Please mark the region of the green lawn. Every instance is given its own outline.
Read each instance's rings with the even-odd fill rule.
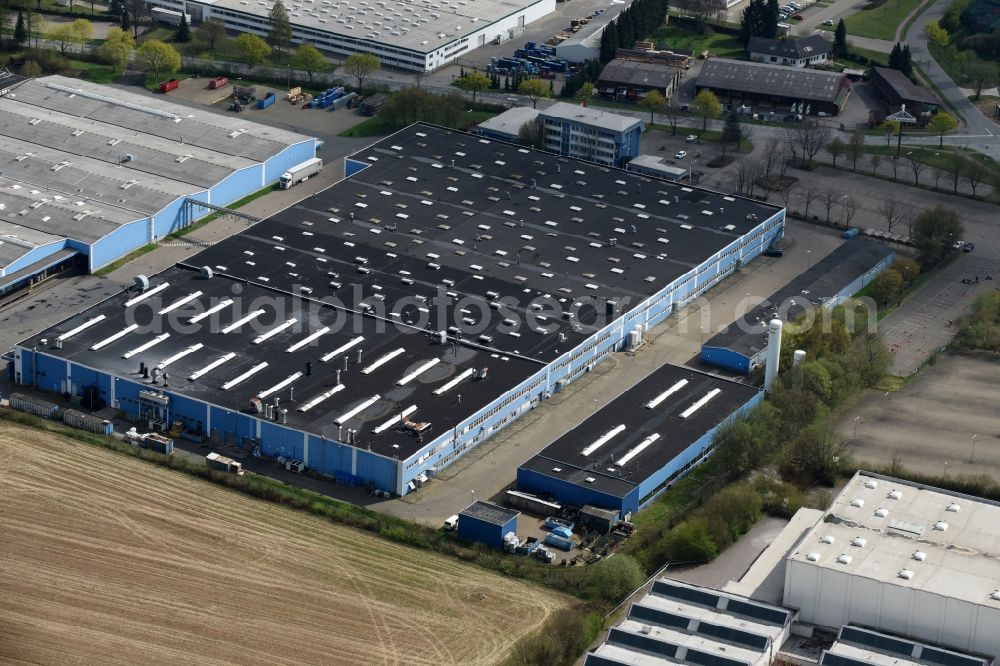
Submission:
[[[849,50],[851,54],[867,58],[876,64],[882,66],[888,66],[888,60],[889,54],[879,51],[853,46],[849,46]],[[850,67],[857,67],[858,65],[845,60],[844,64]]]
[[[913,10],[920,4],[920,0],[887,0],[875,8],[866,8],[849,16],[845,20],[848,35],[889,40],[894,39],[896,30]]]
[[[114,70],[111,66],[82,60],[70,59],[69,61],[71,66],[85,72],[87,80],[97,83],[105,84],[115,82],[121,77],[121,73]]]
[[[401,128],[391,123],[381,116],[376,115],[340,133],[344,137],[363,138],[387,135]],[[466,111],[460,129],[465,129],[482,122],[497,115],[497,112],[483,111]]]
[[[706,50],[710,51],[713,56],[737,59],[743,59],[745,55],[745,49],[737,36],[715,32],[711,27],[706,27],[701,34],[678,25],[668,25],[653,35],[654,41],[666,41],[671,48],[689,49],[697,55]]]

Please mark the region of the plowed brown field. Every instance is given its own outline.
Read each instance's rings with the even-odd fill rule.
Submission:
[[[211,664],[491,664],[502,660],[516,640],[568,602],[567,598],[439,556],[398,546],[368,534],[247,497],[191,477],[81,443],[0,422],[0,661],[52,664],[172,663]]]

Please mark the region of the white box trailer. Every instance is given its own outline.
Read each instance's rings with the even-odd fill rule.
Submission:
[[[319,173],[323,166],[323,161],[319,158],[312,158],[291,168],[280,176],[279,186],[283,189],[288,189],[294,185],[307,179],[310,177]]]
[[[191,15],[177,11],[159,7],[153,7],[150,13],[151,17],[154,21],[171,25],[176,27],[180,25],[182,16],[186,19],[187,25],[191,24]]]

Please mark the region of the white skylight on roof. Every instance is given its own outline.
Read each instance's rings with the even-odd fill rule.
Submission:
[[[89,348],[94,351],[99,350],[123,337],[134,330],[138,329],[139,325],[137,324],[132,324],[103,340],[96,343]]]
[[[677,382],[668,389],[657,396],[645,405],[646,408],[653,409],[665,400],[671,395],[678,391],[689,383],[687,379],[682,379]]]
[[[267,340],[294,325],[298,320],[295,318],[291,318],[283,323],[267,331],[256,338],[251,342],[254,344],[259,344]]]
[[[722,389],[716,388],[710,391],[704,396],[690,406],[680,414],[680,417],[685,419],[688,418],[720,393]]]
[[[187,304],[201,296],[203,292],[199,291],[196,291],[181,298],[160,310],[157,314],[162,316]]]
[[[581,451],[581,455],[588,456],[612,439],[614,437],[624,431],[627,427],[623,424],[620,424],[607,432]]]
[[[301,340],[290,346],[286,350],[286,352],[294,352],[311,343],[331,330],[329,326],[325,326]]]
[[[106,316],[102,314],[89,320],[83,324],[62,334],[57,337],[57,340],[63,341],[104,320]]]
[[[397,381],[397,385],[401,386],[405,385],[440,362],[439,358],[433,358],[420,365],[420,366],[413,371]]]
[[[188,379],[193,381],[217,368],[232,359],[236,357],[236,353],[230,352],[190,375]]]
[[[182,358],[203,348],[205,346],[201,343],[197,343],[163,360],[155,366],[159,369],[162,370],[173,363]]]
[[[259,363],[240,375],[222,385],[222,390],[228,390],[241,383],[253,375],[267,367],[269,365],[267,361]]]
[[[303,372],[299,371],[289,376],[285,379],[269,388],[257,394],[257,396],[262,400],[275,393],[282,390],[291,384],[303,375]]]
[[[305,413],[325,400],[331,397],[345,388],[344,384],[338,384],[326,392],[325,392],[307,401],[298,408],[298,411]]]
[[[625,466],[630,461],[653,443],[660,438],[660,434],[654,433],[647,437],[635,447],[615,462],[616,466],[621,467]]]
[[[256,318],[265,313],[265,309],[258,309],[224,327],[220,332],[222,334],[227,334],[237,329]]]
[[[220,311],[233,304],[233,299],[227,298],[202,313],[191,317],[188,321],[188,323],[196,323]]]
[[[150,289],[127,301],[123,306],[127,308],[139,303],[169,287],[170,282],[165,282]]]
[[[335,423],[339,425],[347,421],[377,402],[382,397],[376,393],[375,395],[362,402],[335,419]]]
[[[475,368],[469,368],[464,371],[440,387],[432,391],[436,395],[440,395],[455,387],[465,379],[473,375],[475,372]]]
[[[128,359],[157,345],[169,338],[171,334],[169,333],[164,333],[141,345],[121,355],[123,359]]]
[[[411,405],[398,414],[384,422],[372,430],[372,433],[379,434],[399,423],[406,417],[413,413],[417,410],[417,405]]]
[[[369,374],[383,365],[389,362],[396,357],[405,352],[405,347],[400,347],[384,355],[360,371],[365,375]]]

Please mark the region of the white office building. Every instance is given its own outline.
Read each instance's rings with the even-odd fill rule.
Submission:
[[[462,55],[487,43],[502,42],[520,36],[526,25],[555,11],[555,0],[287,0],[285,4],[290,16],[293,42],[309,43],[326,52],[342,55],[369,53],[376,55],[384,65],[414,71],[433,71],[454,61]],[[266,38],[270,29],[269,16],[274,4],[273,0],[148,0],[148,5],[188,13],[194,26],[213,18],[222,21],[229,31],[253,33]]]

